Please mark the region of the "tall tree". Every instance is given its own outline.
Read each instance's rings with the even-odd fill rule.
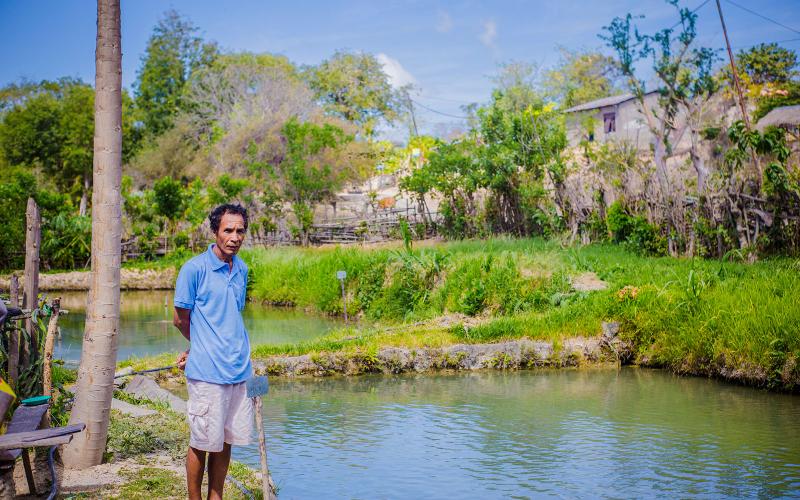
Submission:
[[[84,216],[87,212],[92,178],[92,144],[94,133],[94,89],[81,81],[68,78],[64,78],[54,81],[45,81],[35,84],[10,85],[0,90],[0,155],[8,165],[36,168],[47,176],[50,184],[54,185],[62,191],[80,195],[79,214]],[[130,97],[123,93],[123,131],[125,135],[123,147],[123,157],[130,157],[137,148],[138,132],[134,125],[130,111]]]
[[[347,134],[339,127],[329,124],[318,125],[311,122],[300,122],[297,118],[292,118],[284,124],[281,133],[286,149],[279,160],[270,164],[253,161],[250,166],[254,170],[260,170],[266,178],[265,189],[268,198],[276,198],[288,203],[296,220],[295,229],[303,245],[307,245],[313,222],[314,209],[317,204],[330,198],[342,186],[345,181],[354,177],[354,169],[359,159],[348,155],[347,146],[352,143],[353,137]]]
[[[70,421],[86,423],[86,428],[65,448],[64,461],[71,468],[84,468],[100,464],[105,450],[109,423],[117,349],[120,303],[121,219],[122,138],[121,37],[120,0],[98,0],[96,56],[96,83],[94,153],[94,182],[92,224],[91,278],[81,359],[76,385],[76,397]]]
[[[717,83],[710,72],[717,57],[715,50],[695,46],[697,14],[687,8],[678,6],[678,0],[666,0],[678,11],[680,31],[676,33],[673,28],[662,29],[652,34],[644,34],[632,23],[633,17],[630,13],[624,18],[615,18],[609,26],[604,27],[605,34],[601,36],[616,53],[619,67],[627,82],[628,88],[635,96],[648,128],[655,138],[654,155],[657,176],[662,194],[670,206],[675,202],[667,171],[666,160],[688,129],[692,135],[691,150],[692,163],[696,171],[698,193],[703,195],[709,172],[697,150],[698,145],[699,119],[709,98],[717,89]],[[656,106],[646,99],[645,82],[638,76],[636,67],[639,61],[650,59],[657,81],[659,98]]]
[[[380,62],[370,53],[336,52],[331,58],[308,70],[307,75],[310,87],[329,112],[359,126],[367,137],[371,137],[379,120],[391,122],[397,117],[402,104],[397,94],[390,85],[389,79]]]
[[[211,63],[217,55],[216,44],[204,42],[197,34],[198,29],[173,10],[169,10],[156,26],[147,44],[135,85],[136,105],[146,132],[151,137],[158,136],[173,125],[175,117],[182,106],[182,94],[187,81],[193,72]]]
[[[554,100],[559,103],[562,108],[568,108],[594,100],[619,94],[623,91],[618,81],[618,70],[614,59],[598,52],[588,51],[573,51],[560,46],[561,59],[555,67],[545,73],[542,83],[546,97]]]
[[[738,65],[754,84],[781,83],[786,82],[797,76],[797,54],[793,51],[780,46],[776,43],[762,44],[740,51],[736,57]]]

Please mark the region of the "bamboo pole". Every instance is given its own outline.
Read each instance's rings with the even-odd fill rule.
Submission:
[[[47,332],[44,347],[43,378],[43,394],[46,396],[52,396],[52,362],[55,339],[58,327],[58,321],[60,313],[60,298],[52,300],[52,313],[49,320]]]
[[[9,382],[12,387],[16,388],[18,376],[19,354],[19,329],[13,328],[10,332],[8,348],[8,372]],[[10,306],[19,308],[19,279],[16,274],[12,274],[10,280]]]
[[[731,47],[721,7],[720,1],[716,0],[716,3],[729,57],[735,89],[738,95],[738,99],[746,129],[749,135],[751,132],[751,127],[739,80],[734,57]],[[756,156],[755,152],[751,146],[750,151],[753,162],[758,175],[758,185],[760,190],[763,183],[763,176],[760,165]]]
[[[272,481],[268,466],[266,445],[263,421],[263,404],[261,396],[254,397],[255,414],[257,429],[259,436],[260,460],[262,479],[262,490],[265,498],[269,500],[277,500],[275,493],[275,487]]]
[[[26,213],[26,253],[24,275],[24,307],[32,312],[36,310],[38,305],[39,271],[40,259],[39,255],[41,236],[41,218],[38,206],[33,198],[28,198]],[[32,351],[30,346],[38,346],[35,319],[33,315],[25,321],[25,328],[31,338],[31,342],[22,342],[22,351],[20,363],[23,366],[29,366],[36,357],[35,347]]]

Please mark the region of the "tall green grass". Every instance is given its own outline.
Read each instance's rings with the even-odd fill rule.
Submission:
[[[397,345],[425,345],[452,342],[486,342],[525,336],[556,341],[565,337],[598,335],[603,321],[620,321],[623,336],[635,343],[638,360],[684,372],[703,373],[742,370],[775,386],[800,378],[800,260],[772,259],[752,264],[706,260],[640,256],[610,244],[565,249],[554,241],[498,239],[438,244],[408,251],[402,248],[370,250],[360,248],[251,250],[243,253],[251,268],[251,298],[277,304],[289,304],[328,314],[341,313],[341,294],[335,272],[347,270],[346,289],[350,314],[361,313],[377,321],[376,328],[360,332],[338,332],[301,346],[285,346],[260,353],[290,353]],[[460,324],[438,327],[435,321],[416,328],[410,326],[385,333],[379,325],[407,324],[452,313],[479,317],[472,326]],[[575,276],[591,271],[608,284],[606,291],[576,292],[570,283]]]

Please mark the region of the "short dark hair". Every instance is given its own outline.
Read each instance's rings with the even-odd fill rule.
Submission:
[[[244,207],[238,204],[224,204],[215,208],[208,216],[212,232],[215,234],[218,232],[220,223],[222,218],[225,214],[231,214],[240,215],[243,219],[245,231],[247,230],[249,222],[247,211]]]

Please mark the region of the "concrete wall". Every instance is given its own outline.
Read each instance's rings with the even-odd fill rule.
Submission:
[[[594,135],[593,140],[597,142],[616,141],[626,141],[637,146],[641,150],[647,150],[654,139],[647,126],[643,115],[639,110],[639,103],[635,98],[618,104],[581,112],[569,113],[566,118],[567,128],[567,136],[570,146],[575,147],[583,140],[588,139],[583,123],[589,115],[594,121]],[[614,113],[616,128],[615,132],[605,133],[604,128],[604,117],[605,113]],[[657,105],[658,95],[649,93],[645,98],[647,104],[651,109]]]

